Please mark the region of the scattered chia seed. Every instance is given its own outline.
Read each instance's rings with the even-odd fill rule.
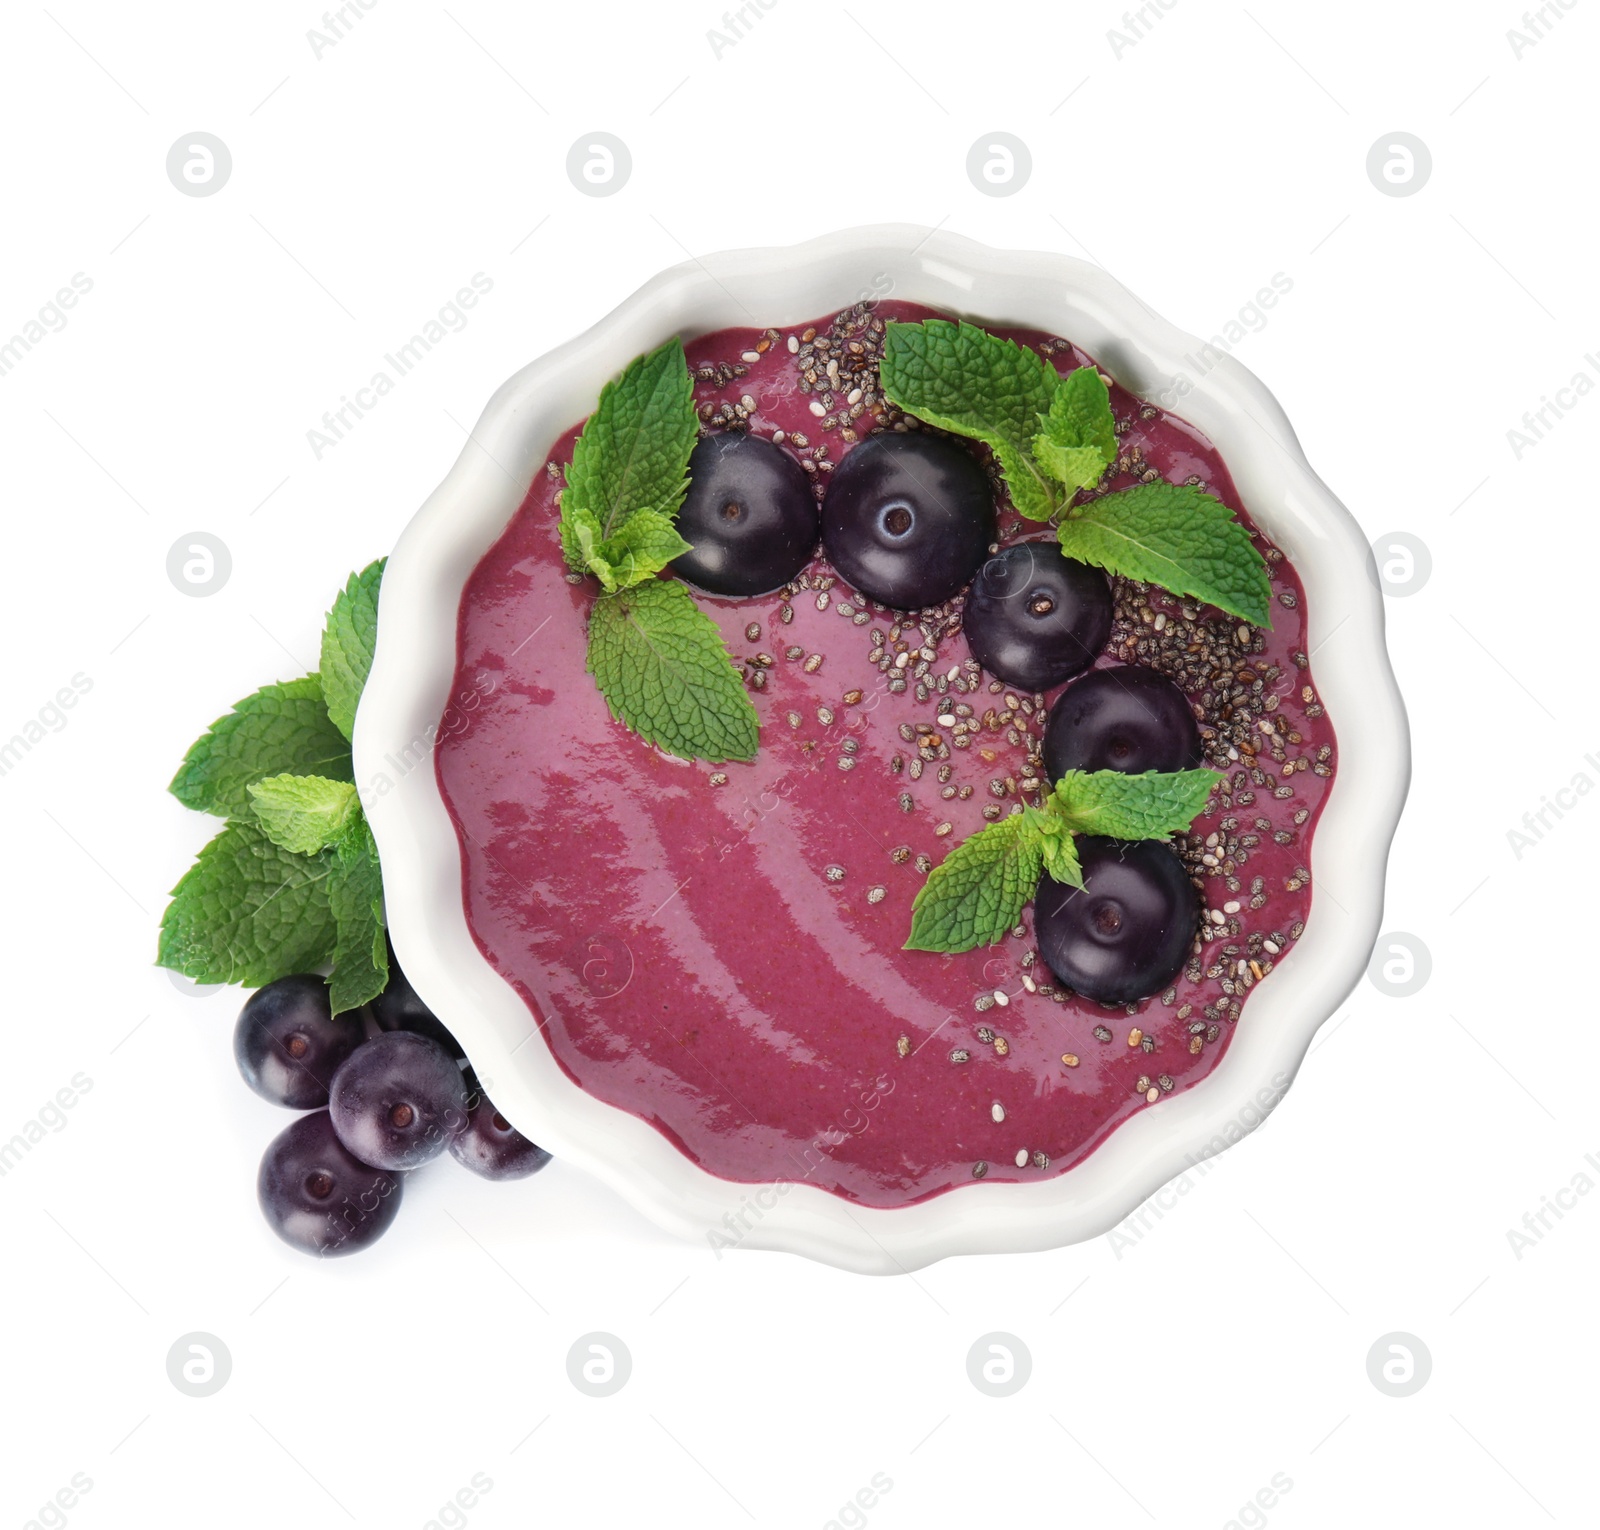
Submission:
[[[1199,891],[1205,915],[1185,976],[1154,1003],[1100,1008],[1142,1020],[1126,1030],[1129,1048],[1151,1055],[1157,1046],[1150,1015],[1174,1014],[1178,1030],[1163,1033],[1163,1044],[1198,1058],[1238,1015],[1240,1001],[1305,927],[1292,917],[1303,910],[1310,873],[1283,856],[1323,799],[1334,756],[1303,650],[1291,654],[1267,632],[1147,585],[1112,577],[1114,619],[1107,660],[1149,665],[1175,681],[1194,707],[1204,762],[1224,775],[1194,832],[1176,837],[1173,846]],[[819,547],[816,561],[778,592],[779,608],[761,613],[768,627],[795,623],[795,596],[810,592],[820,613],[832,608],[867,632],[869,649],[847,650],[833,707],[804,699],[824,728],[836,723],[834,708],[888,702],[921,721],[894,719],[908,751],[884,759],[896,788],[935,767],[941,803],[978,797],[982,822],[994,823],[1048,791],[1042,760],[1044,697],[1022,694],[985,674],[960,641],[963,596],[914,614],[889,611],[838,582]],[[887,403],[878,388],[883,323],[864,302],[815,327],[740,336],[752,348],[696,372],[727,397],[700,403],[707,429],[743,427],[761,391],[739,380],[759,356],[779,362],[808,401],[820,428],[815,444],[798,430],[786,442],[808,472],[819,500],[840,449],[878,429],[927,430]],[[1024,976],[1014,998],[1028,1018],[1033,997],[1074,1008],[1059,1017],[1068,1025],[1092,1006],[1069,992]],[[1120,424],[1118,472],[1126,483],[1160,477],[1141,456],[1136,419]],[[1256,536],[1272,576],[1274,602],[1291,613],[1299,605],[1278,551]],[[853,734],[840,739],[836,768],[878,767]],[[824,654],[774,642],[772,650],[813,676],[824,666]],[[771,654],[756,653],[741,660],[747,685],[760,691],[774,665]],[[1191,1078],[1139,1080],[1149,1103]],[[979,1042],[1005,1058],[1010,1044],[985,1025],[977,1028]],[[1016,517],[1002,513],[998,547],[1027,529]],[[815,770],[829,754],[823,743],[796,739]],[[1000,988],[974,998],[980,1013],[1008,1002]],[[1074,346],[1062,338],[1040,344],[1041,354],[1073,356]],[[903,844],[888,851],[893,866],[910,862],[913,849]],[[953,839],[956,827],[948,819],[933,825],[933,837]],[[910,791],[897,792],[896,803],[908,815],[918,808]],[[762,639],[762,621],[743,625],[749,645]],[[868,906],[887,899],[885,886],[866,889]],[[1110,1044],[1114,1032],[1104,1023],[1093,1028],[1095,1040]],[[806,721],[801,711],[783,715],[798,735]],[[823,874],[830,883],[844,880],[844,867],[829,865]],[[922,852],[914,867],[926,877],[933,859]],[[1076,1052],[1060,1053],[1064,1068],[1080,1066]],[[1033,1164],[1047,1168],[1049,1156],[1033,1149]],[[720,769],[707,779],[718,787],[730,778]],[[896,1049],[905,1058],[914,1050],[902,1035]],[[984,1178],[990,1163],[977,1161],[971,1175]],[[1147,404],[1136,414],[1152,420],[1160,411]],[[817,642],[805,616],[800,637]],[[558,483],[563,468],[550,462],[546,470]]]

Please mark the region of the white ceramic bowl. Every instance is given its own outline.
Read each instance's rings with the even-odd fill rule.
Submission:
[[[1057,254],[994,250],[953,234],[888,225],[843,231],[791,247],[725,252],[663,271],[588,331],[516,373],[491,399],[458,462],[412,520],[391,556],[382,589],[376,657],[354,730],[356,776],[383,858],[388,918],[408,976],[465,1047],[503,1113],[551,1151],[596,1175],[661,1226],[707,1244],[788,1250],[862,1273],[906,1272],[950,1254],[1045,1249],[1105,1233],[1166,1181],[1251,1131],[1281,1099],[1314,1034],[1361,977],[1380,926],[1386,857],[1409,780],[1409,747],[1404,711],[1384,646],[1382,601],[1366,540],[1351,516],[1312,472],[1281,409],[1261,382],[1227,355],[1200,372],[1201,342],[1161,319],[1099,267]],[[808,1184],[763,1186],[725,1181],[700,1169],[646,1122],[587,1095],[561,1071],[518,994],[493,971],[472,939],[463,910],[459,845],[437,786],[431,751],[454,672],[458,604],[467,576],[516,511],[557,436],[594,408],[601,385],[634,357],[675,333],[687,337],[730,326],[800,323],[865,298],[893,295],[982,323],[1028,326],[1070,337],[1130,391],[1168,405],[1203,431],[1219,449],[1253,518],[1290,558],[1304,583],[1316,680],[1339,738],[1339,766],[1312,848],[1314,903],[1304,935],[1249,1003],[1221,1062],[1203,1082],[1129,1118],[1079,1166],[1036,1184],[976,1183],[904,1209],[864,1209]]]

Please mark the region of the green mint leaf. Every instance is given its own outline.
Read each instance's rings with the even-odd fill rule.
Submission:
[[[1072,512],[1057,527],[1063,554],[1130,578],[1154,583],[1176,594],[1194,597],[1256,626],[1271,627],[1271,588],[1265,562],[1246,531],[1225,505],[1197,487],[1154,482],[1105,495]]]
[[[328,615],[321,645],[320,674],[329,717],[346,739],[351,738],[357,704],[371,666],[376,637],[378,596],[386,560],[379,559],[357,574],[352,574]]]
[[[563,558],[570,571],[580,575],[588,573],[589,569],[577,529],[579,518],[586,516],[592,525],[592,535],[596,544],[603,539],[600,532],[598,518],[574,499],[569,505],[568,490],[564,488],[558,492],[555,501],[559,516],[558,531]]]
[[[329,960],[335,946],[335,926],[329,903],[327,858],[297,855],[274,844],[254,822],[232,822],[204,847],[196,861],[174,889],[160,929],[157,963],[203,983],[235,983],[257,988],[287,975],[313,970]]]
[[[1115,421],[1107,385],[1096,366],[1079,367],[1063,376],[1052,400],[1045,433],[1063,444],[1096,448],[1108,466],[1117,456]]]
[[[581,559],[576,519],[585,512],[595,519],[601,542],[615,535],[630,514],[650,509],[669,519],[675,515],[685,489],[688,458],[697,440],[699,424],[693,401],[693,385],[680,340],[675,337],[653,351],[637,358],[602,389],[597,406],[577,439],[561,499],[562,546],[570,568],[581,574],[592,571]]]
[[[975,326],[941,319],[916,323],[888,322],[879,376],[884,394],[898,407],[935,426],[984,442],[995,452],[1016,510],[1032,520],[1048,520],[1059,507],[1061,497],[1045,476],[1032,448],[1042,417],[1049,413],[1058,378],[1054,368],[1035,352]]]
[[[1080,367],[1065,375],[1053,395],[1048,413],[1042,417],[1043,431],[1033,439],[1033,452],[1040,465],[1072,493],[1096,485],[1117,454],[1114,418],[1107,388],[1096,367]]]
[[[330,1000],[335,1014],[367,1004],[385,989],[389,975],[381,872],[376,844],[363,818],[341,845],[328,870],[328,896],[336,927],[333,969],[329,978]]]
[[[590,523],[594,519],[585,512],[578,533],[589,568],[599,578],[607,594],[637,585],[661,572],[673,559],[690,550],[690,545],[678,533],[671,517],[653,509],[641,509],[632,513],[613,536],[594,545]]]
[[[568,507],[564,497],[560,527],[564,556],[572,571],[580,574],[595,573],[600,548],[605,539],[598,516],[592,511],[580,505]]]
[[[957,953],[997,942],[1014,926],[1024,906],[1034,895],[1043,865],[1043,834],[1037,810],[1027,810],[996,822],[955,846],[919,891],[913,904],[912,927],[905,949]]]
[[[1073,834],[1063,822],[1042,814],[1045,819],[1045,831],[1041,836],[1044,871],[1059,884],[1075,887],[1083,887],[1083,876]]]
[[[607,555],[627,586],[636,585],[662,571],[676,558],[691,550],[691,545],[677,532],[673,515],[654,508],[636,510],[607,542]]]
[[[292,853],[312,855],[341,841],[361,811],[355,785],[318,776],[280,774],[252,784],[248,787],[257,820],[274,844]]]
[[[1073,493],[1096,485],[1104,473],[1106,463],[1096,448],[1087,446],[1065,446],[1042,433],[1035,440],[1033,448],[1034,456],[1044,470]]]
[[[1147,772],[1135,775],[1112,771],[1083,772],[1071,769],[1063,773],[1046,804],[1046,811],[1072,832],[1104,835],[1123,840],[1164,839],[1188,829],[1223,776],[1209,768],[1172,772]]]
[[[319,677],[314,674],[291,682],[269,685],[242,700],[191,747],[168,789],[188,807],[228,818],[253,816],[249,784],[280,773],[313,774],[344,781],[354,780],[348,740],[330,720]]]
[[[758,743],[758,718],[714,621],[697,607],[686,586],[674,580],[655,579],[595,601],[589,623],[588,666],[614,717],[645,739],[674,755],[713,762],[753,759]]]

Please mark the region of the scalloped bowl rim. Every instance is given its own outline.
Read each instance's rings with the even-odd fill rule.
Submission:
[[[493,395],[452,469],[408,525],[390,557],[381,591],[376,654],[355,726],[356,779],[383,858],[389,925],[409,979],[460,1040],[503,1114],[550,1150],[600,1178],[662,1228],[712,1245],[785,1250],[863,1273],[907,1272],[949,1255],[1051,1248],[1106,1233],[1165,1182],[1255,1129],[1283,1097],[1316,1032],[1361,978],[1380,927],[1386,858],[1409,782],[1409,741],[1403,703],[1385,650],[1383,602],[1368,543],[1352,516],[1310,469],[1284,413],[1265,386],[1235,360],[1161,319],[1101,268],[1060,254],[992,249],[964,237],[902,225],[848,229],[792,246],[722,252],[664,270],[587,331],[520,370]],[[703,1170],[646,1121],[583,1092],[534,1036],[533,1014],[477,947],[464,914],[462,858],[431,756],[453,683],[459,603],[467,577],[515,513],[555,439],[593,409],[602,382],[674,332],[687,338],[725,327],[798,324],[867,297],[893,295],[983,323],[1024,325],[1071,337],[1128,389],[1148,399],[1189,384],[1171,407],[1218,446],[1253,517],[1292,560],[1303,582],[1316,683],[1339,738],[1339,766],[1312,845],[1313,907],[1303,935],[1248,1004],[1222,1060],[1202,1082],[1126,1119],[1077,1166],[1034,1184],[971,1183],[910,1207],[869,1209],[808,1184],[731,1182]]]

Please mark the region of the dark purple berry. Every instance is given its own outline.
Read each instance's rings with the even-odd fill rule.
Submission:
[[[363,1043],[339,1069],[331,1083],[330,1114],[339,1139],[361,1161],[390,1170],[409,1170],[431,1160],[444,1150],[450,1138],[465,1129],[468,1100],[459,1066],[436,1042],[408,1031],[393,1031]]]
[[[839,574],[865,596],[899,610],[916,610],[946,601],[969,583],[983,562],[996,535],[996,516],[990,481],[973,454],[950,439],[917,432],[881,432],[852,447],[832,473],[822,511],[822,535],[827,556]]]
[[[1197,766],[1202,758],[1197,724],[1189,702],[1173,682],[1155,670],[1141,666],[1116,666],[1092,671],[1069,686],[1052,704],[1045,732],[1044,764],[1051,782],[1070,769],[1088,772],[1111,770],[1135,774],[1151,771],[1179,771]]]
[[[473,1080],[468,1080],[470,1106],[467,1129],[449,1142],[449,1151],[456,1160],[480,1176],[492,1180],[508,1180],[531,1176],[551,1161],[551,1155],[517,1131],[495,1107]]]
[[[328,1110],[320,1110],[295,1120],[270,1142],[261,1162],[257,1184],[259,1204],[270,1226],[286,1242],[303,1252],[329,1257],[352,1253],[375,1242],[392,1223],[401,1202],[402,1181],[394,1174],[368,1166],[349,1152],[334,1132]]]
[[[1108,583],[1100,571],[1063,555],[1055,542],[1016,543],[984,564],[967,595],[962,625],[972,653],[985,670],[1006,683],[1031,692],[1045,692],[1092,665],[1110,637],[1113,607]]]
[[[466,1055],[453,1035],[423,1002],[397,963],[391,943],[389,952],[390,976],[385,988],[372,1003],[372,1009],[380,1028],[385,1031],[407,1031],[433,1039],[452,1056],[458,1059]]]
[[[276,1104],[303,1110],[327,1106],[331,1080],[338,1067],[363,1042],[364,1028],[359,1013],[351,1010],[336,1017],[331,1014],[328,984],[320,975],[306,974],[282,978],[256,991],[243,1006],[236,1024],[233,1041],[235,1059],[245,1081],[258,1095]]]
[[[1124,841],[1080,834],[1075,841],[1085,884],[1081,889],[1064,886],[1047,875],[1040,879],[1035,898],[1034,926],[1040,954],[1058,979],[1082,997],[1121,1005],[1146,997],[1167,985],[1180,972],[1197,931],[1199,900],[1188,875],[1174,850],[1158,840]]]
[[[677,529],[692,549],[672,562],[672,570],[691,584],[713,594],[744,597],[766,593],[788,582],[811,560],[819,537],[819,513],[808,477],[794,457],[767,439],[729,430],[700,439],[689,460],[689,487],[677,517]]]

